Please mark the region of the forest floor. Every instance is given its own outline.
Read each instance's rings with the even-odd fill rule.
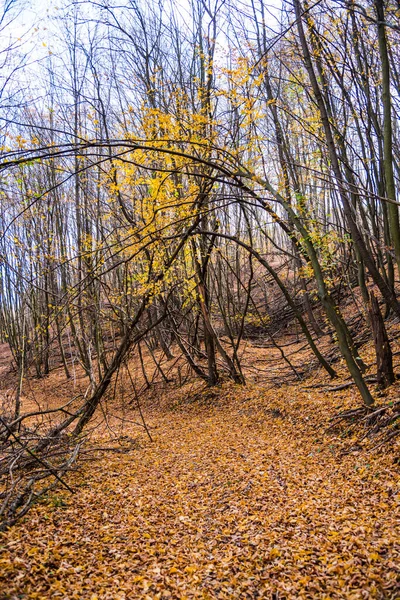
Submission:
[[[226,383],[216,390],[186,388],[150,394],[143,399],[143,411],[153,439],[152,443],[136,423],[140,418],[134,406],[124,410],[110,402],[107,421],[91,433],[97,446],[110,447],[110,435],[121,451],[99,450],[82,456],[77,470],[67,476],[75,494],[59,489],[46,496],[17,525],[0,535],[0,599],[99,599],[257,599],[400,599],[400,474],[398,442],[375,450],[356,441],[361,431],[347,432],[345,426],[326,432],[334,412],[360,404],[353,387],[332,393],[319,386],[323,378],[315,378],[274,387],[265,382],[251,382],[245,388]],[[60,403],[62,374],[55,372],[36,386]],[[399,383],[392,388],[391,397],[400,397]]]

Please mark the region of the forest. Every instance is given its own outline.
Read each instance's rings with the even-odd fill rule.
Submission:
[[[1,0],[0,23],[0,599],[256,599],[400,599],[400,220],[400,5],[398,0],[64,0],[58,4]]]

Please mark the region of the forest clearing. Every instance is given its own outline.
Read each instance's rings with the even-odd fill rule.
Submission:
[[[0,600],[95,599],[359,599],[398,600],[400,596],[400,25],[399,0],[188,0],[61,0],[59,4],[3,0],[0,10]]]

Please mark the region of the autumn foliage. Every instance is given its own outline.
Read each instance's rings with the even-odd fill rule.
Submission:
[[[88,0],[37,11],[34,29],[23,28],[30,10],[11,0],[2,6],[0,97],[0,522],[3,548],[1,598],[350,598],[398,598],[398,457],[400,405],[398,394],[400,234],[399,213],[399,5],[392,1],[354,2],[328,0],[274,4],[197,0],[190,3]]]

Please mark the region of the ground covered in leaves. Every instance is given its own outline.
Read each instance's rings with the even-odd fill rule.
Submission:
[[[316,598],[320,599],[400,598],[400,483],[397,445],[374,452],[355,446],[349,454],[342,453],[353,446],[343,430],[324,433],[337,404],[353,406],[357,401],[350,391],[333,394],[310,392],[298,384],[271,390],[255,384],[244,388],[227,385],[212,393],[170,395],[161,403],[159,398],[149,399],[143,409],[155,440],[151,443],[135,424],[125,423],[120,452],[100,451],[94,456],[89,453],[77,472],[69,474],[68,481],[75,489],[74,496],[59,490],[37,505],[18,525],[0,536],[0,599],[118,599],[264,598],[279,599]],[[135,422],[137,415],[133,408],[124,418]]]

